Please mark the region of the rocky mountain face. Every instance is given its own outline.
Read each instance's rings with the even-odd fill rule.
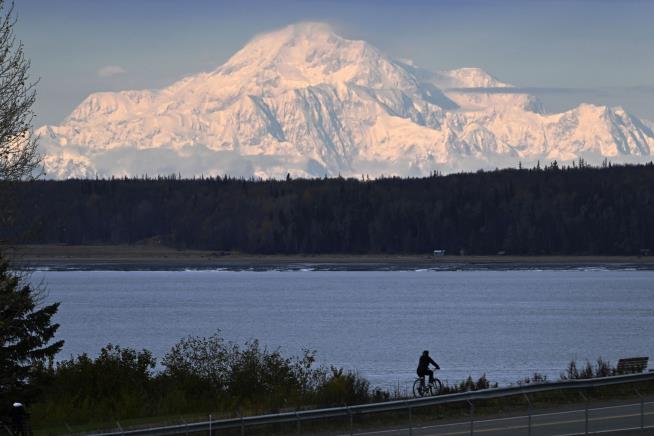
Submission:
[[[333,33],[328,26],[316,23],[302,23],[256,37],[216,70],[187,77],[163,89],[90,94],[60,125],[39,127],[47,174],[56,178],[159,174],[256,176],[266,178],[290,175],[303,177],[381,175],[419,176],[432,173],[523,165],[556,161],[563,163],[582,158],[593,164],[606,159],[616,162],[650,161],[654,148],[653,124],[639,119],[621,109],[585,104],[563,113],[546,113],[537,99],[516,90],[476,67],[432,72],[391,58],[366,42],[345,39]]]

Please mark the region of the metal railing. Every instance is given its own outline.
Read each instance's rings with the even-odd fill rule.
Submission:
[[[353,433],[353,416],[369,413],[380,412],[407,411],[409,418],[409,433],[411,434],[411,418],[413,409],[423,407],[465,402],[470,405],[470,433],[474,434],[474,401],[489,400],[513,396],[525,396],[529,405],[529,418],[531,418],[531,402],[528,396],[530,394],[562,390],[589,389],[612,385],[654,381],[654,372],[638,374],[614,376],[590,379],[564,381],[489,389],[431,397],[391,401],[343,407],[339,407],[245,417],[217,420],[213,420],[177,425],[154,427],[92,434],[96,436],[145,435],[172,435],[202,432],[240,428],[242,436],[248,427],[296,422],[299,430],[302,422],[328,418],[349,418],[350,427],[348,432]],[[641,427],[644,428],[644,413],[643,409],[644,399],[636,388],[635,392],[641,399]],[[586,396],[580,394],[586,403],[586,418],[585,429],[588,434],[588,402]]]

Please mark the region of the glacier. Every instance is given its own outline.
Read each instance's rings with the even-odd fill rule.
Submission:
[[[365,41],[344,39],[324,23],[298,23],[254,38],[222,65],[212,71],[189,76],[162,89],[92,93],[59,125],[48,125],[37,128],[48,178],[74,178],[179,174],[183,176],[218,175],[265,178],[343,176],[415,176],[506,167],[556,161],[563,164],[580,159],[596,164],[606,159],[618,163],[650,162],[654,146],[653,124],[616,107],[583,104],[562,113],[548,113],[536,97],[519,92],[477,67],[434,72],[390,57]]]

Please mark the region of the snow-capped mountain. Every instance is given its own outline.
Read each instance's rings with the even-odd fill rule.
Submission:
[[[585,104],[563,113],[546,114],[537,98],[512,91],[511,85],[503,83],[477,67],[433,72],[390,58],[367,42],[343,39],[323,24],[302,23],[256,37],[216,70],[187,77],[161,90],[91,93],[61,125],[39,128],[47,173],[55,178],[180,173],[184,176],[218,174],[263,177],[345,175],[425,175],[437,170],[441,172],[533,164],[538,160],[566,162],[582,157],[592,163],[608,158],[615,161],[649,161],[654,150],[653,127],[620,109]]]

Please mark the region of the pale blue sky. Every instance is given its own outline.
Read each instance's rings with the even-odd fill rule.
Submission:
[[[567,109],[583,101],[622,106],[639,116],[654,120],[654,1],[622,0],[537,1],[533,0],[444,0],[440,1],[340,0],[217,1],[203,0],[19,0],[16,5],[18,16],[17,35],[24,42],[27,54],[32,60],[32,75],[40,78],[36,125],[60,122],[88,94],[95,91],[162,87],[186,75],[215,68],[246,43],[253,35],[299,21],[321,21],[329,23],[343,36],[368,41],[396,58],[409,58],[421,66],[436,69],[476,66],[483,68],[501,80],[518,86],[533,88],[549,110]]]

